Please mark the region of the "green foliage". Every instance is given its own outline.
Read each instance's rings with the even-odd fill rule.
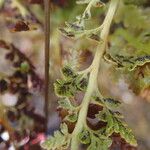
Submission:
[[[131,130],[123,120],[123,115],[117,111],[121,103],[113,98],[105,98],[98,89],[98,91],[94,88],[99,86],[95,82],[93,74],[96,75],[96,70],[99,66],[97,68],[92,64],[90,67],[82,72],[82,74],[72,69],[69,65],[64,67],[62,70],[63,79],[57,80],[54,85],[55,89],[55,93],[61,98],[58,102],[60,107],[65,110],[67,110],[67,115],[63,118],[69,122],[74,123],[75,127],[72,134],[71,141],[71,148],[73,143],[72,139],[77,139],[73,136],[78,136],[78,142],[87,146],[87,150],[108,150],[112,144],[112,140],[113,134],[117,133],[124,141],[132,146],[137,146],[137,142]],[[150,62],[150,48],[149,31],[150,23],[146,16],[150,16],[148,14],[149,10],[144,10],[136,5],[145,5],[147,2],[147,0],[143,1],[142,2],[138,0],[134,1],[130,0],[120,1],[119,7],[117,13],[115,17],[114,29],[110,33],[110,46],[107,48],[108,42],[106,39],[101,40],[101,33],[106,32],[104,27],[108,25],[106,23],[94,29],[89,29],[88,23],[92,20],[92,13],[91,9],[96,6],[100,7],[104,5],[103,1],[97,0],[78,0],[76,4],[87,4],[85,11],[81,15],[77,16],[75,22],[65,22],[66,26],[64,28],[60,28],[60,31],[65,35],[71,38],[77,39],[86,37],[87,38],[91,38],[99,42],[100,48],[106,45],[105,54],[102,53],[103,58],[108,62],[113,64],[116,69],[124,70],[120,73],[128,72],[128,74],[133,75],[140,69],[144,72],[144,77],[139,81],[142,87],[149,87],[149,67],[147,67]],[[86,123],[87,117],[87,113],[91,112],[90,107],[87,107],[92,101],[95,106],[96,104],[96,109],[100,109],[99,113],[94,115],[98,121],[103,123],[105,125],[96,130],[94,130]],[[74,106],[71,100],[75,100],[75,96],[78,91],[82,91],[85,95],[82,102],[78,106]],[[91,115],[93,120],[93,114],[88,114],[88,118]],[[111,0],[110,3],[113,1],[115,4],[116,0]],[[78,146],[73,145],[73,149]],[[96,85],[91,84],[92,81]],[[95,64],[95,59],[93,61]],[[92,76],[93,78],[89,78]]]
[[[131,56],[125,56],[116,54],[113,58],[110,54],[106,54],[104,57],[105,60],[109,62],[111,62],[116,65],[119,67],[117,68],[124,68],[130,70],[128,71],[132,71],[134,70],[138,67],[141,67],[150,62],[150,55],[146,55],[137,57]]]
[[[76,21],[72,23],[66,22],[66,27],[64,28],[60,28],[60,31],[65,35],[71,38],[77,39],[83,37],[81,38],[85,37],[98,41],[100,41],[100,37],[98,33],[100,32],[101,28],[101,26],[94,29],[87,29],[86,21],[91,19],[91,8],[94,7],[100,7],[104,6],[104,3],[99,0],[93,0],[91,1],[87,0],[83,1],[79,0],[78,2],[77,0],[77,4],[88,4],[88,6],[83,13],[83,14],[80,15],[76,17]]]
[[[87,130],[85,129],[84,128],[78,136],[79,139],[82,144],[89,144],[91,141],[90,132]]]
[[[115,31],[111,36],[111,41],[110,39],[111,46],[107,52],[104,56],[104,59],[108,62],[112,64],[117,68],[122,69],[117,71],[119,77],[119,74],[125,73],[126,80],[133,91],[137,94],[139,93],[146,88],[150,87],[149,79],[149,65],[150,45],[149,30],[150,26],[149,17],[150,12],[149,9],[143,9],[134,5],[128,4],[130,5],[126,5],[121,2],[120,6],[115,19],[115,22],[121,24]],[[116,76],[113,72],[112,75]],[[130,17],[133,15],[135,17]],[[128,72],[128,71],[132,71],[133,72]],[[136,72],[140,72],[139,74]]]
[[[137,56],[145,54],[150,54],[150,40],[146,38],[146,35],[150,32],[146,30],[145,30],[138,35],[137,35],[131,31],[131,32],[127,30],[123,29],[117,29],[113,35],[112,34],[112,39],[115,44],[115,50],[117,47],[120,51],[121,48],[124,52],[128,52],[129,47],[130,47],[130,51],[133,53],[134,51],[134,55]],[[114,48],[113,49],[114,51]]]
[[[56,94],[58,95],[56,96],[63,97],[72,97],[74,94],[76,90],[76,86],[74,86],[72,82],[67,80],[68,81],[61,80],[57,80],[54,85]]]
[[[105,122],[108,124],[106,126],[96,131],[91,130],[93,129],[88,128],[85,126],[83,130],[79,133],[78,137],[79,141],[83,144],[89,145],[87,149],[89,150],[93,150],[99,148],[99,150],[108,150],[108,149],[112,143],[112,139],[109,137],[114,133],[119,133],[123,139],[124,138],[129,144],[136,146],[136,141],[131,131],[126,125],[127,124],[123,123],[120,119],[124,118],[123,117],[121,113],[114,111],[122,104],[118,101],[111,98],[104,98],[102,99],[98,97],[94,97],[94,100],[104,107],[102,111],[99,112],[99,114],[96,114],[96,118],[97,118],[101,121]],[[63,80],[57,80],[55,84],[55,90],[58,95],[58,89],[63,91],[59,92],[59,97],[65,97],[67,98],[62,98],[58,101],[59,105],[59,107],[69,112],[67,116],[63,119],[65,120],[74,123],[78,120],[78,107],[76,107],[71,103],[70,99],[70,95],[73,96],[75,95],[76,91],[85,89],[80,87],[84,87],[83,85],[87,85],[85,87],[87,87],[88,80],[81,74],[80,75],[74,70],[67,66],[66,66],[62,69],[62,73],[64,78]],[[56,135],[55,137],[54,135],[54,139],[57,139]],[[69,89],[73,89],[71,94],[70,90],[71,91],[72,90]],[[59,88],[62,86],[64,88]]]
[[[121,103],[118,101],[111,98],[104,98],[102,99],[98,97],[94,97],[94,100],[104,107],[102,111],[99,112],[96,116],[99,120],[107,123],[106,127],[102,128],[96,132],[91,129],[85,127],[82,131],[78,136],[79,140],[82,144],[89,144],[88,150],[97,148],[97,145],[100,150],[107,150],[110,146],[112,142],[111,138],[109,137],[114,133],[119,133],[123,139],[124,138],[129,144],[136,146],[137,144],[135,139],[131,131],[126,125],[127,124],[123,123],[121,119],[124,117],[119,112],[113,111],[115,110],[119,107]],[[69,114],[63,119],[73,123],[77,121],[78,119],[78,112],[77,107],[76,107],[71,103],[70,99],[70,95],[73,96],[75,95],[76,91],[85,89],[81,86],[83,82],[87,83],[83,85],[87,85],[84,87],[87,87],[88,80],[81,75],[78,74],[68,66],[66,66],[62,69],[62,73],[64,77],[64,80],[60,80],[58,85],[58,79],[55,85],[55,90],[58,95],[58,89],[61,86],[65,86],[60,90],[64,91],[65,88],[66,90],[64,93],[60,91],[59,96],[61,97],[65,96],[67,98],[61,98],[58,102],[60,107],[66,110],[68,110]],[[72,86],[72,93],[71,93],[69,88],[67,87],[74,85],[74,89]]]
[[[63,77],[67,79],[68,78],[73,78],[77,76],[77,74],[70,68],[72,67],[66,66],[62,68],[62,74],[65,76]]]
[[[148,29],[150,25],[149,24],[149,20],[148,20],[146,16],[145,18],[144,10],[136,6],[131,4],[129,5],[125,5],[122,0],[120,3],[120,6],[117,13],[115,20],[118,23],[123,22],[124,26],[128,28],[139,30],[140,29]]]
[[[144,7],[140,7],[141,5],[146,6],[147,3],[148,5],[148,0],[134,0],[136,1],[130,0],[124,0],[124,2],[120,0],[120,4],[116,14],[115,21],[115,22],[117,26],[115,30],[111,35],[111,39],[110,41],[111,45],[109,49],[105,55],[104,54],[104,59],[108,62],[113,64],[116,68],[122,68],[122,73],[125,73],[126,80],[131,88],[136,94],[140,93],[140,91],[145,89],[146,88],[150,87],[149,78],[149,69],[150,47],[150,40],[149,36],[150,30],[150,20],[148,19],[150,16],[150,11],[149,9]],[[132,71],[133,72],[128,72],[128,71]],[[136,72],[140,72],[139,74]]]
[[[78,118],[78,114],[76,113],[77,112],[70,114],[65,117],[64,120],[71,122],[71,123],[75,123],[76,122]]]
[[[62,123],[60,127],[61,131],[56,131],[54,132],[54,136],[50,136],[45,142],[41,144],[42,148],[49,150],[54,150],[59,149],[57,150],[61,150],[65,149],[64,150],[68,148],[70,141],[70,134],[69,136],[67,125],[64,123],[63,125]]]
[[[105,109],[104,109],[96,115],[96,119],[97,118],[101,121],[107,122],[107,124],[105,128],[103,128],[103,132],[102,134],[107,137],[108,137],[113,133],[118,133],[120,134],[122,138],[124,138],[126,142],[132,145],[136,146],[137,144],[137,143],[132,132],[122,120],[119,119],[123,117],[122,116],[120,113],[113,112],[109,110]]]
[[[67,66],[66,66],[62,69],[62,73],[64,77],[64,80],[57,80],[54,84],[56,94],[60,97],[71,97],[78,91],[84,91],[86,89],[87,85],[87,79],[81,75],[78,74]]]
[[[86,144],[86,145],[88,144],[87,150],[109,150],[107,149],[111,146],[112,142],[111,138],[108,137],[107,139],[107,137],[103,138],[101,136],[90,129],[88,128],[86,128],[82,130],[78,136],[79,140],[82,144]]]
[[[67,98],[63,99],[61,99],[57,102],[59,103],[59,107],[60,107],[67,110],[74,110],[75,108],[71,103],[69,99]]]
[[[88,150],[98,150],[96,149],[103,150],[108,150],[112,143],[111,139],[103,140],[98,137],[93,135],[91,139],[91,143],[87,149]]]

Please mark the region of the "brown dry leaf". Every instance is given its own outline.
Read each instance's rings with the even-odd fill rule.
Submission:
[[[8,27],[11,32],[15,32],[28,31],[36,30],[37,28],[36,24],[32,24],[28,22],[22,21],[18,21],[15,23],[10,23],[10,21]]]
[[[39,28],[39,24],[42,25],[39,22],[39,21],[36,17],[28,8],[29,6],[27,4],[20,1],[19,2],[14,0],[14,1],[12,0],[8,2],[6,1],[4,4],[4,6],[1,11],[2,11],[4,18],[5,23],[6,21],[6,25],[11,32],[15,32],[28,31],[37,30],[35,29]]]

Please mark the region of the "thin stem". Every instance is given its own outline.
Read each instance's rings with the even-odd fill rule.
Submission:
[[[111,0],[108,12],[106,16],[103,25],[104,23],[104,27],[101,32],[100,36],[103,42],[99,45],[98,45],[93,62],[92,63],[92,68],[90,73],[88,87],[82,102],[81,107],[79,114],[77,123],[76,124],[75,128],[72,134],[71,149],[72,150],[78,150],[78,148],[79,142],[77,137],[78,135],[82,130],[85,122],[86,122],[86,118],[89,104],[91,99],[92,93],[93,95],[94,90],[96,90],[97,86],[95,86],[97,82],[97,78],[100,64],[100,62],[104,53],[106,49],[108,35],[111,23],[119,2],[119,0]]]
[[[49,59],[50,47],[50,1],[48,0],[44,0],[45,14],[45,115],[46,119],[45,126],[47,132],[48,115],[49,99],[49,65],[50,57]]]
[[[92,5],[95,0],[91,0],[91,2],[89,2],[89,3],[85,10],[83,14],[84,17],[86,13],[86,12],[91,9]]]
[[[90,11],[91,8],[93,3],[94,3],[95,0],[91,0],[87,6],[85,10],[82,15],[81,19],[79,23],[81,23],[81,20],[85,18],[83,17],[85,17],[87,12]]]

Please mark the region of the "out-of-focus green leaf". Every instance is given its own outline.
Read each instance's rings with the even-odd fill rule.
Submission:
[[[149,26],[149,20],[144,16],[144,12],[143,9],[140,8],[134,5],[127,5],[123,4],[123,1],[120,1],[119,10],[118,8],[117,14],[115,20],[118,23],[123,22],[124,26],[128,28],[137,29],[144,29],[149,28],[150,24]]]

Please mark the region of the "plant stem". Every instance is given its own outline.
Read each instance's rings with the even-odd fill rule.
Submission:
[[[50,51],[49,53],[50,49],[50,0],[44,0],[45,14],[45,106],[44,111],[45,109],[45,115],[46,119],[45,126],[46,131],[47,131],[48,115],[49,99],[49,59],[50,61],[49,55]]]
[[[97,87],[97,79],[100,63],[101,60],[104,53],[106,49],[107,44],[107,40],[111,23],[119,2],[119,0],[111,0],[109,8],[106,16],[104,20],[103,25],[104,25],[102,30],[100,36],[103,42],[104,43],[99,44],[97,48],[93,62],[92,61],[92,66],[89,78],[89,81],[88,85],[87,90],[84,97],[82,102],[81,107],[79,114],[77,123],[76,124],[75,128],[72,134],[71,149],[72,150],[78,150],[79,148],[78,149],[79,142],[77,138],[78,134],[82,131],[83,127],[86,122],[87,113],[89,104],[91,99],[92,94]]]

